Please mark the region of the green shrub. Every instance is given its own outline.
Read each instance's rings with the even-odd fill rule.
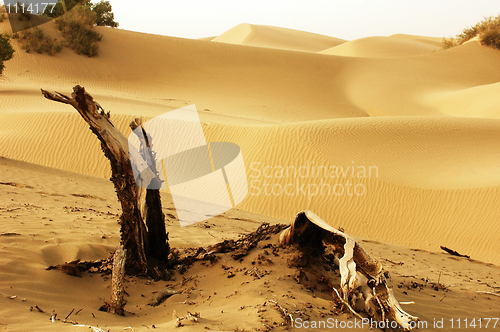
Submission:
[[[15,52],[10,43],[10,39],[8,35],[6,34],[0,34],[0,75],[3,71],[4,67],[4,61],[10,60],[13,56],[14,52]]]
[[[46,7],[43,13],[43,15],[54,18],[57,18],[63,15],[67,12],[69,12],[74,8],[78,6],[86,7],[92,10],[96,16],[93,25],[101,26],[118,27],[118,23],[114,21],[114,15],[112,11],[112,7],[109,1],[102,0],[98,3],[94,4],[89,0],[65,0],[63,5],[63,2],[59,0],[55,5],[51,4]]]
[[[57,18],[65,14],[65,11],[68,12],[72,10],[75,6],[80,5],[90,7],[90,0],[65,0],[64,2],[64,6],[61,0],[59,0],[55,5],[49,4],[46,7],[42,15],[54,18]],[[65,5],[66,9],[63,9]]]
[[[96,15],[96,19],[95,24],[98,26],[108,26],[113,28],[118,27],[118,23],[114,21],[114,15],[112,11],[112,7],[109,1],[102,0],[99,3],[91,5],[93,11]]]
[[[75,50],[78,54],[84,54],[90,57],[97,55],[97,51],[98,47],[97,42],[103,37],[98,33],[91,29],[95,22],[95,14],[87,6],[76,6],[73,10],[55,20],[56,25],[59,31],[60,30],[66,41],[68,46]]]
[[[445,39],[444,37],[442,45],[444,49],[463,44],[465,42],[477,36],[479,36],[481,43],[495,48],[500,49],[500,15],[496,17],[489,17],[478,23],[474,26],[465,29],[459,34],[455,38]]]
[[[488,29],[482,33],[481,39],[484,44],[495,48],[500,49],[500,30]]]
[[[452,47],[457,46],[457,39],[455,38],[451,38],[449,39],[443,38],[442,45],[443,49],[448,49]]]

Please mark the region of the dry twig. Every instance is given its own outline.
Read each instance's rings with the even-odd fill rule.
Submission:
[[[81,327],[87,327],[91,328],[93,332],[108,332],[108,331],[101,329],[101,328],[88,325],[82,324],[77,324],[72,326]]]
[[[337,288],[333,288],[334,291],[338,298],[350,311],[353,314],[360,319],[363,319],[363,317],[356,312],[340,295],[336,289]]]
[[[264,307],[268,302],[271,303],[272,303],[280,309],[283,316],[286,322],[287,325],[289,321],[293,323],[293,319],[292,315],[275,300],[266,300],[266,302],[264,303]]]

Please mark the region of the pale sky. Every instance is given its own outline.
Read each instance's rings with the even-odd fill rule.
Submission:
[[[121,0],[110,0],[116,21],[120,23],[119,28],[129,30],[177,37],[194,38],[216,36],[241,23],[245,23],[276,26],[317,33],[349,40],[371,36],[386,36],[399,33],[439,37],[450,37],[460,33],[463,29],[480,21],[486,16],[496,16],[500,14],[500,0],[385,0],[311,0],[307,1],[301,0],[255,0],[249,1],[227,0],[176,0],[165,1],[155,0],[143,1]]]

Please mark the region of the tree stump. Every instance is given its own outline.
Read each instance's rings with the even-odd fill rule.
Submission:
[[[412,316],[404,311],[395,297],[389,281],[390,275],[384,271],[381,262],[369,256],[367,252],[350,236],[341,231],[335,229],[310,210],[306,210],[298,213],[293,223],[280,234],[280,244],[285,245],[297,244],[302,248],[306,248],[318,252],[322,252],[327,248],[331,249],[336,258],[336,263],[339,267],[341,278],[340,291],[333,287],[334,296],[356,316],[361,319],[363,318],[353,309],[356,299],[360,298],[364,299],[364,311],[371,317],[377,321],[386,321],[386,317],[394,320],[402,327],[404,331],[408,331],[417,326],[418,317]]]

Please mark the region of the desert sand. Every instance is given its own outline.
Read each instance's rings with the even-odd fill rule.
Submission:
[[[263,303],[271,299],[310,321],[324,319],[353,320],[351,316],[332,311],[332,292],[298,283],[286,260],[292,253],[283,248],[267,262],[258,262],[266,244],[278,241],[271,237],[241,262],[223,254],[215,266],[196,264],[182,275],[177,272],[172,280],[156,282],[129,276],[127,280],[127,315],[122,317],[96,311],[110,293],[110,278],[88,273],[79,278],[44,269],[74,259],[90,260],[106,258],[119,243],[119,204],[109,178],[111,171],[97,140],[73,108],[44,99],[39,88],[69,94],[74,85],[83,85],[127,137],[129,121],[137,115],[149,119],[175,109],[195,103],[208,141],[227,141],[240,145],[248,178],[249,194],[237,208],[198,224],[180,228],[169,193],[162,196],[172,248],[205,246],[255,230],[262,222],[289,223],[300,210],[309,209],[354,237],[391,272],[396,296],[400,301],[415,301],[404,309],[430,324],[421,330],[433,330],[433,321],[444,319],[444,328],[451,329],[451,319],[499,317],[500,297],[476,291],[497,292],[500,286],[500,260],[498,243],[500,206],[500,52],[473,42],[442,52],[439,38],[403,35],[364,38],[351,41],[282,28],[241,24],[218,36],[195,40],[161,36],[107,28],[96,28],[103,36],[97,57],[86,58],[66,48],[53,56],[24,52],[14,41],[15,54],[0,77],[0,219],[0,331],[84,331],[88,328],[48,320],[53,309],[62,320],[73,309],[82,311],[71,317],[80,323],[114,331],[127,330],[174,329],[173,313],[200,312],[200,321],[186,323],[182,330],[266,330],[266,324],[282,330],[279,311]],[[146,305],[166,286],[179,292],[157,307]],[[442,245],[468,255],[471,259],[454,257],[439,250]],[[51,21],[41,26],[48,35],[59,36]],[[0,31],[10,32],[9,22],[2,22]],[[46,312],[28,311],[36,304]],[[432,288],[435,283],[446,285],[446,290]],[[249,273],[256,266],[263,276]]]

